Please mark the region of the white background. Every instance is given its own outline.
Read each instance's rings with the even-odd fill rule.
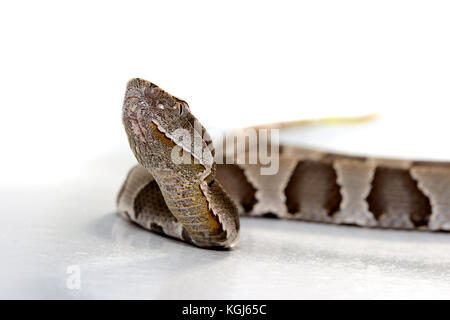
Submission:
[[[435,128],[435,118],[448,119],[450,102],[450,5],[445,1],[389,1],[159,1],[79,1],[70,3],[58,1],[16,1],[0,3],[0,77],[2,121],[0,137],[4,152],[1,160],[0,175],[5,183],[22,185],[58,182],[63,175],[82,175],[81,163],[88,163],[94,156],[107,154],[112,148],[127,146],[120,118],[125,84],[131,77],[141,77],[156,83],[171,93],[188,101],[192,110],[205,125],[216,127],[238,127],[245,124],[302,118],[378,112],[385,118],[392,119],[395,112],[400,122],[413,122],[411,129],[429,130]],[[446,138],[422,144],[426,149],[430,143],[444,145]],[[21,180],[13,168],[20,168]],[[403,143],[409,143],[406,135]]]
[[[120,117],[125,84],[132,77],[142,77],[189,102],[191,109],[207,127],[215,129],[236,127],[263,122],[380,112],[380,121],[365,127],[313,128],[301,132],[301,142],[354,152],[450,159],[448,119],[450,115],[450,5],[448,1],[96,1],[3,1],[0,5],[0,73],[1,141],[0,179],[2,222],[0,232],[4,265],[0,269],[11,290],[0,292],[3,297],[201,297],[205,298],[300,297],[449,297],[450,243],[447,236],[357,229],[309,224],[270,221],[244,222],[242,249],[226,254],[202,251],[135,229],[109,215],[114,211],[114,196],[129,166],[135,162],[129,150]],[[84,275],[84,291],[75,294],[65,289],[65,267],[72,264],[81,265]],[[214,272],[208,289],[197,282],[204,272]],[[179,283],[193,284],[180,292]]]

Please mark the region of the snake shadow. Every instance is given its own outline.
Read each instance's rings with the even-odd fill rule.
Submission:
[[[186,271],[190,267],[194,268],[199,264],[212,263],[216,263],[223,259],[227,259],[231,255],[231,250],[206,250],[192,245],[177,239],[155,233],[148,230],[134,223],[127,221],[116,212],[110,212],[93,221],[89,228],[91,233],[95,236],[110,241],[113,245],[128,246],[134,250],[143,250],[145,254],[158,253],[159,258],[163,257],[159,253],[171,253],[168,258],[173,264],[174,256],[186,265]],[[201,256],[201,259],[193,259],[186,261],[185,256]]]
[[[331,236],[337,239],[349,238],[357,240],[382,240],[391,242],[428,243],[450,244],[450,232],[444,231],[433,232],[425,230],[415,230],[362,227],[357,225],[347,224],[337,224],[318,222],[314,222],[299,220],[290,220],[271,217],[254,217],[242,216],[241,221],[246,221],[246,227],[252,229],[257,229],[276,230],[291,233],[301,233],[305,235]]]
[[[122,218],[118,212],[109,212],[93,222],[90,229],[95,236],[109,240],[113,243],[124,245],[125,244],[135,248],[156,249],[167,246],[167,244],[172,245],[178,245],[184,247],[191,247],[191,245],[177,239],[155,233],[145,229],[137,224],[127,221],[123,218]]]
[[[392,242],[405,242],[422,244],[429,243],[450,244],[450,232],[434,232],[411,230],[401,230],[374,228],[368,228],[351,225],[340,225],[312,222],[293,220],[287,220],[259,217],[246,217],[244,216],[240,219],[245,223],[245,228],[240,232],[245,236],[246,229],[254,230],[258,229],[272,231],[280,231],[290,233],[300,233],[304,235],[317,236],[331,236],[337,239],[349,238],[362,241],[373,240],[380,240]],[[125,220],[116,212],[110,212],[93,221],[90,227],[91,231],[95,236],[110,240],[114,243],[127,244],[133,247],[138,248],[152,249],[170,247],[178,247],[201,252],[214,250],[207,250],[196,247],[183,241],[149,231],[136,224]],[[232,250],[217,250],[227,256]]]

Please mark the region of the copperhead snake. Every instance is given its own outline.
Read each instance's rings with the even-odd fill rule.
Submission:
[[[117,199],[118,212],[130,221],[154,232],[182,240],[199,247],[210,248],[228,248],[236,244],[239,234],[239,215],[270,217],[381,228],[441,231],[450,231],[450,162],[418,161],[353,156],[291,146],[279,146],[279,170],[273,175],[261,175],[261,168],[266,165],[260,162],[251,164],[218,164],[206,128],[198,125],[186,102],[171,95],[152,83],[141,79],[133,79],[128,82],[123,107],[122,119],[130,145],[139,164],[130,170],[119,192]],[[197,149],[176,136],[176,129],[185,129],[201,147]],[[187,154],[190,160],[185,163],[174,163],[172,151],[177,148],[180,153]]]

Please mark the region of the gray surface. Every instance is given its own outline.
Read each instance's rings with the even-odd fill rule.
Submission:
[[[82,174],[54,185],[10,188],[1,187],[0,248],[0,298],[162,298],[175,299],[220,298],[224,299],[245,298],[440,298],[450,298],[450,237],[448,233],[431,233],[381,230],[259,218],[242,218],[241,240],[236,248],[230,251],[218,251],[204,250],[145,231],[121,219],[114,212],[115,195],[129,166],[134,162],[125,144],[116,151],[94,159],[80,170]],[[354,140],[380,128],[376,124],[367,126],[341,127],[307,130],[302,132],[303,142],[309,144],[327,141],[338,149],[353,148],[345,141]],[[81,290],[71,290],[66,286],[67,268],[72,265],[79,265],[81,272]],[[391,150],[395,140],[390,144],[384,143],[384,148]],[[379,149],[383,149],[383,140],[378,140]],[[436,154],[436,158],[445,157],[445,154]],[[360,150],[356,144],[353,149]]]
[[[30,201],[17,202],[21,196],[12,192],[7,199],[17,205],[17,209],[26,215],[15,215],[6,228],[4,222],[0,247],[2,266],[0,294],[2,298],[209,298],[283,298],[287,299],[302,298],[450,298],[450,238],[447,234],[359,229],[361,228],[255,218],[242,219],[242,236],[239,245],[232,251],[215,251],[198,249],[177,241],[155,235],[128,223],[111,211],[110,196],[92,198],[92,194],[109,193],[96,187],[85,185],[81,193],[76,186],[59,189],[55,195],[59,200],[55,205],[51,198],[39,196],[49,194],[50,190],[38,190]],[[66,286],[66,268],[70,265],[79,265],[81,269],[81,290],[69,290]]]

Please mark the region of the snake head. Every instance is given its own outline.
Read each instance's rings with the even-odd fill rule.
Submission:
[[[160,88],[156,85],[143,79],[136,78],[128,81],[123,108],[123,121],[132,147],[139,162],[141,162],[135,146],[137,145],[139,150],[143,146],[155,145],[155,139],[163,140],[168,139],[167,148],[172,148],[176,145],[189,155],[198,163],[205,167],[205,172],[203,178],[209,176],[213,170],[214,165],[213,152],[209,137],[205,129],[192,114],[188,104],[184,101],[171,95]],[[166,153],[156,150],[160,158]],[[169,159],[157,159],[157,161],[169,161]],[[155,131],[161,135],[154,135]]]

